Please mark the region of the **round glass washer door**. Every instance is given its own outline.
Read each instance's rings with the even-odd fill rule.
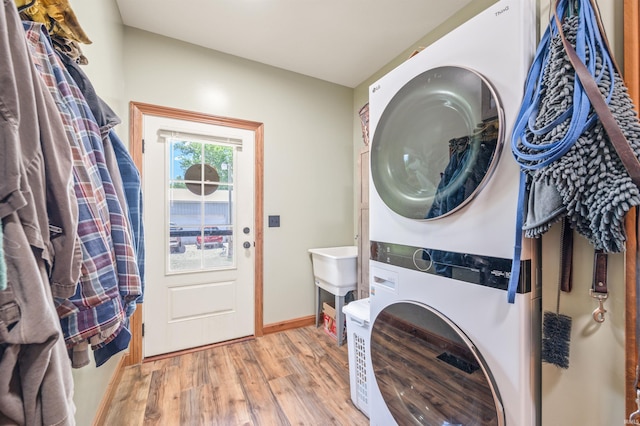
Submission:
[[[446,216],[454,212],[470,201],[486,183],[496,166],[503,143],[503,113],[496,92],[485,78],[475,71],[461,67],[447,66],[431,69],[417,76],[401,88],[384,110],[376,127],[371,146],[371,174],[376,191],[387,206],[398,214],[411,219],[427,220]]]
[[[442,314],[428,306],[411,302],[401,302],[389,305],[378,315],[373,324],[370,345],[372,366],[376,382],[386,405],[394,419],[400,425],[424,425],[505,426],[504,409],[496,385],[484,360],[470,340],[458,327]]]

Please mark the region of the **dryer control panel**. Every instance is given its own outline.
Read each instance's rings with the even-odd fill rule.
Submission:
[[[375,241],[371,241],[370,246],[371,260],[396,266],[479,285],[500,289],[506,292],[511,274],[511,259],[456,252]],[[521,266],[521,273],[517,293],[528,293],[532,291],[531,284],[531,260],[523,260]]]

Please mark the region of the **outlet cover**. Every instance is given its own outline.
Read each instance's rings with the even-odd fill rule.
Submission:
[[[268,226],[271,227],[280,227],[280,217],[281,216],[277,215],[270,216],[272,215],[268,216]]]

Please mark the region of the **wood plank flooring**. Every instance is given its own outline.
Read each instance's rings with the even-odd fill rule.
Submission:
[[[368,419],[355,407],[350,398],[347,343],[340,347],[322,329],[311,326],[267,335],[263,337],[151,362],[126,368],[106,417],[105,425],[131,426],[146,425],[263,425],[268,426],[291,425],[369,425]]]

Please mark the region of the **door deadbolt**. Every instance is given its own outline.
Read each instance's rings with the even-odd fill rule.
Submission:
[[[249,249],[251,247],[251,243],[247,241],[246,240],[243,244],[243,246],[245,249]]]

